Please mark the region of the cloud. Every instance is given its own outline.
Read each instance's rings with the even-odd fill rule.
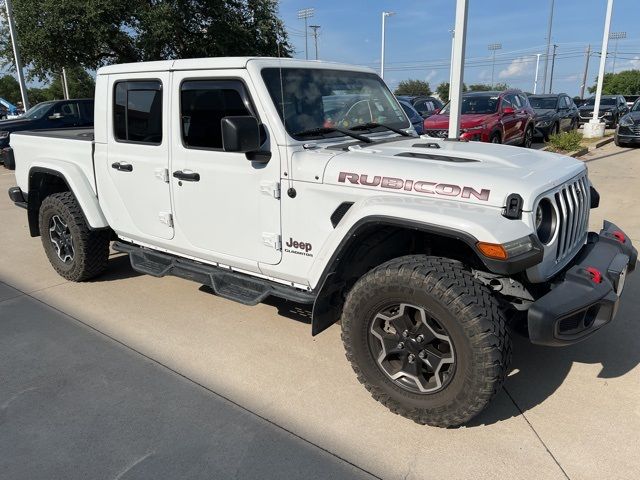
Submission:
[[[436,70],[432,70],[426,75],[425,80],[426,82],[430,82],[438,75],[438,71]]]
[[[530,57],[520,57],[513,60],[507,68],[500,71],[498,75],[499,79],[506,79],[522,77],[531,73],[532,68],[535,61]]]
[[[633,59],[628,61],[629,66],[633,69],[640,69],[640,56],[635,56]]]

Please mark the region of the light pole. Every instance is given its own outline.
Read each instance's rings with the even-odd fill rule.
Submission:
[[[498,43],[488,44],[488,50],[493,52],[492,53],[492,67],[491,82],[491,86],[493,89],[494,81],[495,58],[495,54],[496,50],[502,49],[502,44]]]
[[[555,44],[553,46],[553,53],[551,70],[549,88],[549,92],[547,93],[552,93],[553,77],[555,64],[556,54],[556,50],[558,46],[559,45]]]
[[[304,19],[305,39],[305,57],[308,61],[308,29],[307,24],[308,18],[313,17],[315,12],[314,8],[307,8],[303,9],[299,9],[297,13],[298,19]]]
[[[454,60],[452,78],[450,89],[451,98],[449,120],[448,139],[455,140],[459,139],[460,129],[460,120],[462,100],[463,80],[464,80],[463,71],[465,56],[466,36],[468,0],[456,0],[455,28],[454,51]]]
[[[546,47],[545,62],[544,66],[543,81],[542,92],[544,92],[546,88],[547,78],[548,63],[550,51],[551,41],[552,29],[554,10],[554,0],[551,0],[550,11],[548,23],[548,27],[546,41],[547,39]]]
[[[385,29],[386,17],[390,16],[395,15],[395,12],[388,12],[382,11],[382,26],[381,49],[381,73],[380,75],[383,80],[384,78],[384,66],[385,46]]]
[[[321,26],[319,25],[310,25],[309,28],[311,28],[313,32],[314,41],[315,49],[315,60],[318,60],[318,31]]]
[[[605,19],[599,70],[594,107],[592,119],[584,125],[584,138],[602,138],[604,135],[605,125],[599,119],[599,110],[602,92],[603,81],[606,63],[606,55],[608,44],[613,6],[613,0],[607,0],[607,7]]]
[[[615,40],[614,54],[613,59],[612,73],[616,74],[615,73],[615,66],[617,54],[618,39],[625,39],[627,35],[627,32],[612,32],[609,36],[610,41],[611,40]]]
[[[455,36],[455,29],[448,30],[451,34],[451,46],[450,69],[450,77],[448,93],[448,100],[451,100],[451,92],[452,82],[453,70],[454,58]]]
[[[534,79],[533,94],[536,94],[537,92],[538,77],[540,58],[541,54],[537,53],[536,56],[537,57],[536,62],[535,75]]]
[[[29,108],[28,95],[24,77],[23,68],[18,46],[17,41],[17,34],[13,16],[13,12],[11,0],[5,0],[5,4],[10,34],[14,55],[16,70],[22,98],[23,108],[26,112]]]
[[[584,91],[586,86],[589,64],[589,62],[591,54],[591,48],[590,44],[589,44],[586,51],[585,67],[584,69],[582,83],[580,87],[580,98],[584,100]]]

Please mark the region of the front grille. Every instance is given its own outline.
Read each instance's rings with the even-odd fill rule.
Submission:
[[[630,130],[636,135],[640,135],[640,123],[637,123],[630,127]]]
[[[554,195],[556,205],[559,213],[558,226],[558,234],[556,260],[558,262],[562,261],[566,256],[573,252],[578,245],[583,243],[587,232],[590,206],[589,183],[586,174],[576,180],[571,181],[558,190]]]
[[[427,129],[426,132],[427,135],[432,137],[443,138],[447,138],[448,136],[448,129]]]

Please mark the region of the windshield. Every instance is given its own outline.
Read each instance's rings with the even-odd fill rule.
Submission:
[[[557,97],[533,97],[529,96],[529,101],[533,109],[555,109],[557,104]]]
[[[48,102],[44,102],[36,105],[28,110],[22,117],[23,118],[36,120],[41,118],[45,116],[45,115],[49,110],[53,103]]]
[[[462,99],[461,114],[489,114],[497,112],[499,101],[499,97],[496,95],[486,96],[475,95],[471,96],[463,96]],[[441,111],[442,114],[449,114],[450,103],[449,103],[443,107]]]
[[[315,129],[336,127],[345,129],[371,122],[382,124],[399,129],[410,128],[407,118],[400,106],[381,79],[373,73],[302,68],[267,68],[262,70],[262,75],[268,90],[288,133],[296,138],[296,133]],[[330,136],[343,136],[341,132],[333,132]]]
[[[631,109],[631,111],[640,111],[640,99],[637,99],[634,103]]]
[[[608,98],[602,97],[600,103],[602,105],[615,105],[616,103],[616,99],[614,98]],[[595,98],[589,98],[585,105],[591,106],[595,106]]]

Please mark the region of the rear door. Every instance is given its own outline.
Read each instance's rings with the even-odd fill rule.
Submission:
[[[278,264],[281,257],[279,184],[280,171],[278,150],[274,144],[269,150],[268,129],[262,127],[263,143],[261,150],[270,151],[268,157],[255,157],[250,154],[223,151],[221,121],[226,116],[253,116],[266,119],[266,114],[260,111],[256,96],[251,94],[251,81],[246,70],[219,70],[215,71],[175,71],[173,79],[173,95],[171,173],[171,183],[175,209],[176,245],[204,258],[229,259],[231,264],[255,268],[256,262]]]
[[[110,116],[107,120],[107,156],[97,156],[98,191],[102,198],[101,202],[109,223],[120,235],[140,241],[173,238],[172,210],[168,180],[169,138],[167,121],[169,109],[169,72],[153,72],[149,73],[110,75],[109,80],[110,87],[107,100],[110,106]]]
[[[500,109],[501,109],[501,119],[504,130],[504,134],[503,143],[512,143],[518,136],[517,128],[518,122],[518,115],[514,101],[514,96],[510,94],[505,94],[502,98]],[[514,109],[512,113],[507,113],[504,111],[508,108]]]

